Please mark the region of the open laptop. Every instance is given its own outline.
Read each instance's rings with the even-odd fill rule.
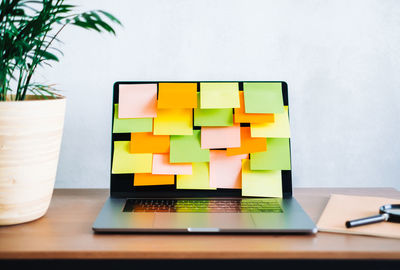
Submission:
[[[292,195],[292,182],[288,109],[288,88],[285,82],[270,82],[178,81],[144,81],[115,82],[113,89],[110,194],[92,227],[95,232],[158,232],[181,233],[291,233],[312,234],[317,232],[316,226]]]

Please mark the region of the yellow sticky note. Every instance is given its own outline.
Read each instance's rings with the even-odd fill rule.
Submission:
[[[200,105],[201,109],[210,109],[231,108],[236,108],[240,107],[239,96],[239,88],[237,83],[215,82],[217,83],[200,83]]]
[[[152,154],[131,154],[129,151],[130,141],[114,141],[114,148],[112,169],[112,173],[115,174],[143,173],[151,173],[152,169]]]
[[[154,118],[154,135],[193,135],[193,130],[192,125],[193,119],[192,115],[193,109],[158,109],[156,118]]]
[[[290,129],[288,115],[288,108],[289,107],[285,106],[284,111],[284,113],[276,113],[275,116],[275,122],[271,123],[255,123],[250,125],[251,129],[251,137],[259,137],[282,138],[290,138]]]
[[[269,170],[259,171],[261,170],[253,171],[250,170],[250,162],[247,158],[246,160],[242,160],[242,196],[261,197],[282,197],[282,178],[280,170]]]
[[[209,184],[209,163],[207,162],[194,162],[196,163],[192,163],[192,175],[177,175],[177,189],[195,189],[212,190],[216,190],[216,188],[211,188]]]

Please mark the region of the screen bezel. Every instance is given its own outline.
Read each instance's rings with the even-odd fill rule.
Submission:
[[[193,197],[240,197],[242,198],[240,189],[228,189],[206,190],[186,190],[182,189],[176,190],[175,186],[153,186],[150,192],[147,187],[143,187],[133,186],[134,174],[112,174],[111,167],[112,169],[114,141],[124,140],[130,140],[130,133],[112,133],[114,117],[114,104],[119,102],[119,85],[124,84],[142,84],[157,83],[157,88],[159,83],[197,83],[197,89],[200,90],[200,83],[235,82],[239,83],[239,90],[243,90],[243,82],[277,83],[276,82],[282,83],[282,90],[284,105],[289,107],[288,100],[288,90],[287,83],[283,81],[119,81],[114,83],[113,90],[112,115],[111,126],[111,155],[110,178],[110,196],[116,198],[158,198],[162,197],[169,198],[180,197],[184,198]],[[292,197],[292,175],[291,170],[282,171],[282,193],[284,198]],[[290,145],[290,138],[289,140],[289,147]]]

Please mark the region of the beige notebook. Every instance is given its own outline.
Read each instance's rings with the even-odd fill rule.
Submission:
[[[347,229],[344,223],[348,220],[352,220],[379,214],[379,207],[386,204],[400,204],[400,200],[380,197],[355,196],[332,194],[317,224],[319,231],[353,234],[377,236],[383,237],[398,238],[400,239],[400,223],[383,222],[357,227]]]

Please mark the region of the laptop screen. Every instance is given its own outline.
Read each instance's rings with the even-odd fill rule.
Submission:
[[[114,84],[111,154],[111,196],[116,197],[288,197],[292,196],[290,141],[287,84],[283,82],[259,81],[235,82],[219,81],[197,81],[173,82],[169,81],[153,82],[118,82]]]

